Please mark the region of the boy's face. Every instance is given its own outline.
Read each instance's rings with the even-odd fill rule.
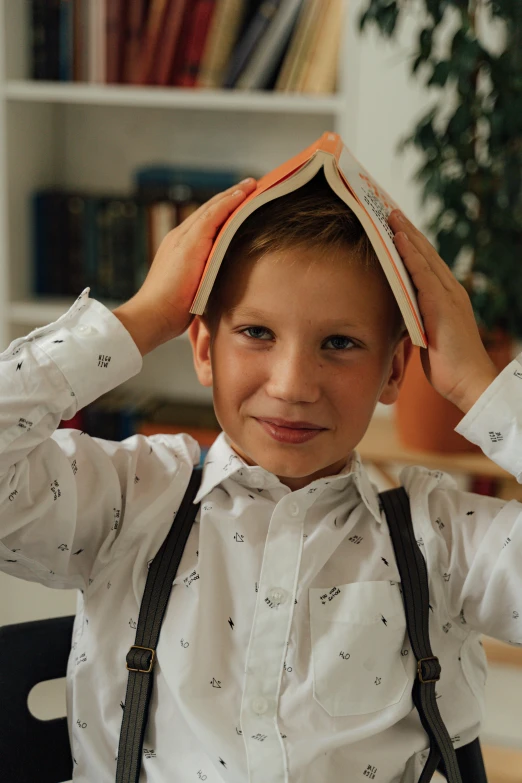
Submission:
[[[206,321],[196,315],[189,328],[196,372],[201,385],[212,387],[216,416],[233,447],[248,465],[259,465],[274,474],[292,490],[300,489],[316,479],[339,473],[364,435],[378,401],[389,405],[396,400],[411,347],[410,337],[403,337],[395,346],[391,340],[394,300],[384,276],[366,271],[350,258],[349,250],[332,251],[332,258],[309,266],[315,250],[297,248],[284,251],[284,259],[274,264],[274,254],[268,254],[256,262],[246,262],[227,287],[221,317],[216,327],[213,341]],[[312,423],[324,428],[310,440],[297,444],[277,441],[260,422],[259,418],[275,418]]]

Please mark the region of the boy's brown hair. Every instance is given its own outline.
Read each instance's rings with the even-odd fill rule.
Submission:
[[[365,232],[352,210],[333,192],[321,170],[309,183],[295,191],[271,201],[259,208],[246,219],[234,236],[226,252],[202,317],[214,336],[222,311],[224,298],[223,294],[231,277],[240,263],[257,260],[267,253],[281,253],[285,250],[301,246],[318,251],[312,263],[321,262],[326,256],[327,262],[334,256],[336,250],[349,249],[354,262],[359,264],[370,274],[384,275],[381,265]],[[404,321],[390,288],[395,307],[390,340],[396,343],[405,331]],[[278,261],[283,256],[273,258]]]

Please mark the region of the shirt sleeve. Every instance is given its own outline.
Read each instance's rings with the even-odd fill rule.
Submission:
[[[138,373],[142,367],[142,356],[132,338],[120,321],[100,302],[90,299],[87,287],[68,311],[56,321],[14,341],[0,356],[0,569],[13,575],[51,587],[86,589],[95,571],[110,559],[125,529],[146,501],[143,487],[149,475],[156,475],[154,491],[161,492],[170,479],[165,470],[158,470],[159,457],[152,455],[148,438],[136,435],[120,443],[95,438],[74,429],[57,429],[61,419],[68,420],[81,408]]]
[[[466,624],[472,629],[510,643],[522,646],[522,504],[516,500],[508,501],[440,486],[430,494],[429,502],[432,524],[446,542],[443,575],[450,614],[462,625]],[[495,379],[454,429],[470,441],[480,446],[485,455],[516,477],[518,482],[522,484],[522,354],[519,354]]]

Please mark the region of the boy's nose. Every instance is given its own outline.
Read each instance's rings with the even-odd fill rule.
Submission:
[[[319,392],[318,385],[320,367],[316,367],[311,358],[296,352],[281,357],[271,368],[271,376],[269,384],[269,391],[271,395],[297,402],[303,401],[312,402],[316,400]]]

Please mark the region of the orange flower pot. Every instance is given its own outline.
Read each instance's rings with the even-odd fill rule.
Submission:
[[[470,452],[481,452],[480,448],[454,431],[464,414],[454,405],[437,393],[425,376],[420,357],[420,348],[414,347],[406,370],[404,379],[394,411],[396,426],[399,439],[408,448],[445,453]],[[513,344],[511,337],[500,330],[482,335],[483,343],[496,368],[500,371],[512,360]]]

